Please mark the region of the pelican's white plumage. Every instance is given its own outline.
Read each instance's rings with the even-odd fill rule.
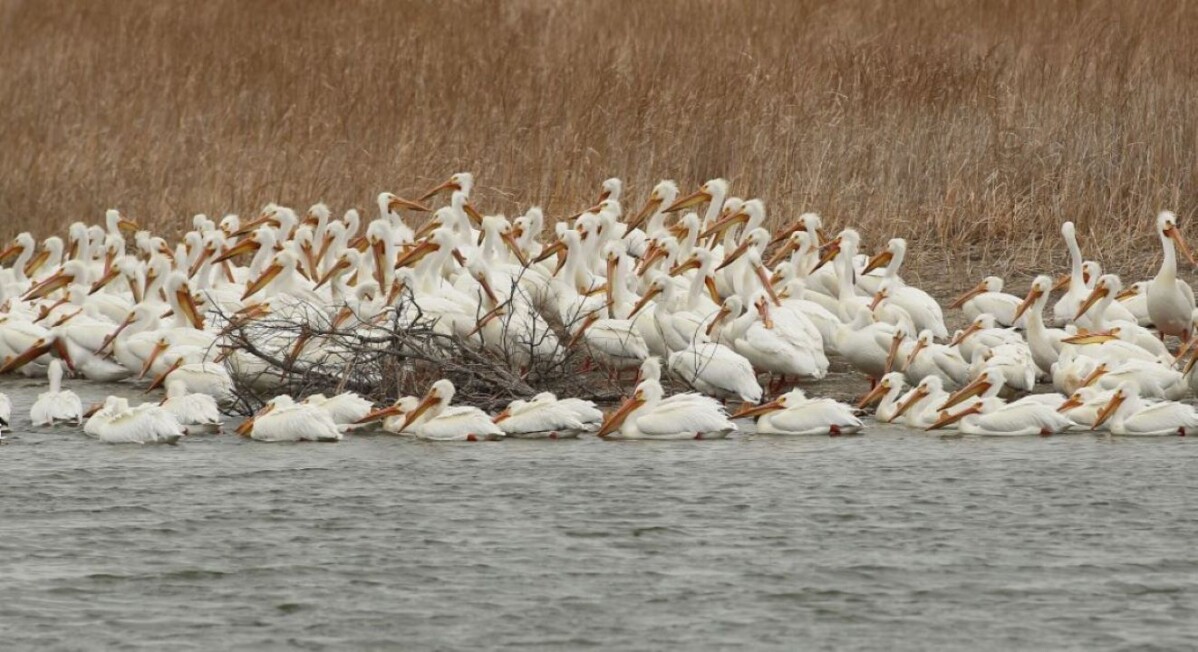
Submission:
[[[1109,430],[1111,434],[1125,436],[1184,436],[1198,433],[1198,413],[1193,406],[1173,401],[1149,402],[1143,400],[1140,396],[1139,388],[1134,381],[1125,381],[1118,386],[1106,405],[1099,413],[1094,427],[1099,427],[1109,420]]]
[[[162,401],[162,407],[173,416],[179,424],[187,429],[190,434],[200,430],[219,430],[223,420],[215,399],[207,394],[194,393],[188,392],[186,385],[182,381],[174,380],[167,383],[167,398]]]
[[[339,441],[343,438],[341,432],[329,413],[319,407],[295,402],[289,395],[281,395],[272,399],[253,417],[245,421],[238,429],[238,433],[258,441],[271,442],[320,441],[325,442]]]
[[[30,410],[30,418],[34,426],[54,425],[74,421],[77,426],[83,423],[83,407],[80,399],[72,390],[62,390],[62,379],[64,374],[61,362],[56,359],[50,362],[47,373],[49,384],[48,391],[40,394]]]
[[[334,422],[340,426],[352,424],[366,416],[372,409],[371,402],[353,392],[344,392],[328,398],[322,394],[314,394],[307,397],[302,403],[317,407],[328,413]]]
[[[761,434],[798,435],[828,435],[832,436],[858,434],[865,425],[854,413],[851,407],[829,398],[808,398],[802,390],[794,389],[760,406],[743,409],[732,417],[756,417],[756,433]]]
[[[722,438],[736,429],[718,402],[708,397],[695,394],[680,394],[665,398],[661,384],[653,379],[646,379],[639,383],[632,396],[607,418],[598,432],[598,436],[613,439],[646,439],[669,440]]]
[[[553,439],[575,437],[588,428],[578,417],[573,407],[563,404],[553,393],[543,392],[528,400],[515,400],[505,410],[495,417],[494,421],[505,433],[507,437],[526,438],[544,438]]]
[[[156,404],[143,404],[136,407],[130,407],[128,400],[122,397],[110,396],[105,400],[102,408],[90,417],[84,426],[84,432],[106,443],[176,443],[186,432],[171,412]]]
[[[1149,283],[1147,290],[1147,310],[1152,323],[1165,335],[1174,335],[1184,338],[1189,335],[1190,317],[1195,307],[1194,293],[1189,284],[1177,277],[1177,257],[1175,247],[1180,248],[1190,261],[1195,262],[1176,223],[1176,215],[1166,211],[1158,215],[1156,229],[1164,254],[1159,274]]]
[[[972,321],[982,314],[992,314],[999,325],[1006,327],[1022,327],[1023,323],[1022,318],[1015,317],[1022,298],[1002,292],[1004,285],[1003,279],[996,276],[988,276],[976,286],[956,299],[949,307],[960,308],[968,319]]]
[[[1051,406],[1042,403],[1028,402],[1008,404],[995,397],[980,400],[928,427],[929,430],[941,427],[952,420],[959,421],[958,430],[965,434],[989,436],[1016,436],[1049,435],[1063,432],[1076,424]]]

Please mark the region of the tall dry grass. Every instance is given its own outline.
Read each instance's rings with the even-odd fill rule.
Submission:
[[[787,222],[803,210],[819,211],[834,225],[857,224],[873,245],[896,233],[915,240],[917,256],[929,263],[946,255],[1000,265],[1049,262],[1062,220],[1077,221],[1087,249],[1102,245],[1106,261],[1128,263],[1157,246],[1146,234],[1157,210],[1171,208],[1190,219],[1198,201],[1198,2],[892,2],[880,0],[747,2],[514,0],[505,2],[45,0],[0,0],[0,237],[26,228],[43,235],[76,219],[97,220],[108,206],[160,227],[182,225],[193,213],[253,212],[267,201],[370,209],[379,190],[411,193],[460,169],[477,173],[481,207],[512,213],[536,202],[555,215],[584,206],[609,174],[624,178],[636,203],[659,178],[674,178],[687,188],[715,175],[731,178],[737,193],[765,198],[773,219]]]

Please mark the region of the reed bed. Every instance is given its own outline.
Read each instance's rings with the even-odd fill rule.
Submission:
[[[1148,235],[1157,210],[1174,209],[1187,227],[1198,203],[1198,2],[889,2],[878,0],[757,2],[600,0],[511,0],[507,2],[47,0],[0,0],[0,238],[28,229],[41,236],[114,207],[156,229],[181,230],[194,214],[254,213],[267,201],[375,210],[373,198],[382,189],[410,195],[461,169],[478,175],[477,203],[488,212],[516,213],[535,203],[557,216],[585,207],[607,175],[625,179],[629,205],[641,202],[655,181],[674,177],[686,190],[713,176],[727,176],[738,194],[765,198],[774,223],[789,222],[802,211],[819,211],[830,224],[861,227],[871,247],[896,234],[914,241],[914,263],[930,274],[945,260],[1014,269],[1062,262],[1058,225],[1074,220],[1088,252],[1100,248],[1103,261],[1146,270],[1157,245]]]

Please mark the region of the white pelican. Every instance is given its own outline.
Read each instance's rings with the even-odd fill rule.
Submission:
[[[1095,281],[1093,287],[1077,309],[1077,313],[1072,320],[1079,326],[1094,331],[1106,330],[1108,321],[1113,321],[1119,325],[1126,325],[1136,331],[1149,332],[1144,328],[1140,327],[1139,322],[1129,309],[1114,299],[1123,291],[1123,281],[1115,274],[1101,274]]]
[[[862,277],[875,269],[886,266],[881,283],[889,287],[888,300],[908,313],[913,321],[916,330],[930,329],[934,336],[944,338],[949,336],[940,306],[929,294],[924,291],[906,284],[898,274],[907,250],[907,244],[904,238],[892,238],[888,243],[886,249],[873,257],[862,271]]]
[[[959,349],[951,346],[935,343],[931,331],[925,328],[919,335],[915,344],[907,350],[902,362],[906,378],[914,384],[929,376],[938,377],[948,389],[959,387],[969,381],[969,366]]]
[[[922,379],[915,387],[900,399],[896,410],[890,421],[896,421],[901,418],[903,423],[910,427],[925,430],[940,418],[938,407],[948,399],[949,393],[945,391],[940,377],[933,375]],[[956,428],[948,424],[946,428]]]
[[[1120,303],[1115,302],[1115,297],[1121,293],[1123,288],[1122,283],[1118,276],[1113,274],[1104,274],[1098,278],[1092,291],[1079,308],[1079,318],[1084,314],[1089,317],[1089,323],[1085,324],[1079,320],[1079,324],[1088,326],[1091,330],[1104,331],[1112,327],[1117,328],[1135,344],[1155,355],[1171,356],[1165,345],[1154,333],[1139,325],[1137,318]]]
[[[1131,436],[1184,436],[1198,433],[1198,412],[1192,406],[1173,401],[1150,403],[1141,399],[1138,386],[1132,381],[1125,381],[1118,386],[1106,405],[1098,415],[1093,428],[1099,428],[1110,419],[1109,432],[1114,435]]]
[[[605,420],[597,433],[599,437],[614,439],[645,439],[668,440],[722,438],[738,428],[728,418],[720,404],[714,399],[696,394],[679,394],[664,399],[664,391],[660,383],[653,379],[646,379],[639,383],[631,396]]]
[[[986,367],[973,382],[956,391],[942,404],[937,407],[938,410],[945,410],[967,401],[971,404],[990,398],[997,398],[1006,385],[1007,379],[1002,369],[997,367]],[[1044,405],[1049,405],[1055,409],[1065,400],[1065,396],[1058,394],[1031,394],[1009,404],[1033,403]]]
[[[1021,328],[1023,324],[1022,318],[1016,320],[1015,315],[1022,298],[1003,292],[1004,282],[999,276],[987,276],[976,286],[956,299],[949,307],[954,309],[960,308],[968,319],[973,320],[983,313],[992,314],[1000,326]]]
[[[972,360],[979,354],[1003,344],[1022,344],[1024,340],[1018,332],[1010,328],[1001,328],[997,326],[997,322],[993,316],[987,313],[982,313],[972,320],[968,327],[955,333],[949,345],[957,348],[965,360]]]
[[[0,433],[11,428],[11,417],[12,407],[10,399],[6,394],[0,393]]]
[[[329,414],[334,422],[339,426],[354,424],[372,411],[372,403],[353,392],[344,392],[328,398],[322,394],[314,394],[307,397],[302,403],[320,408]]]
[[[1033,391],[1039,371],[1026,344],[1019,344],[1002,344],[976,355],[970,366],[970,377],[979,378],[992,370],[1000,374],[1004,385],[1018,391]]]
[[[1076,424],[1048,404],[1028,402],[1007,404],[997,397],[988,397],[980,400],[953,414],[946,414],[929,426],[927,430],[939,429],[957,422],[958,430],[964,434],[988,436],[1045,436],[1059,433],[1069,429]]]
[[[871,380],[871,385],[892,369],[900,338],[895,338],[900,328],[885,322],[876,321],[870,311],[865,308],[859,308],[855,318],[850,323],[842,325],[837,333],[836,349],[853,367],[866,375]]]
[[[1070,254],[1071,270],[1068,278],[1066,292],[1056,303],[1053,310],[1055,324],[1061,326],[1071,323],[1076,315],[1079,307],[1086,297],[1089,289],[1086,285],[1086,280],[1083,273],[1083,258],[1077,241],[1075,225],[1071,222],[1065,222],[1060,229]]]
[[[272,399],[257,413],[243,422],[236,430],[239,435],[246,436],[258,441],[276,442],[291,441],[320,441],[327,442],[342,440],[342,433],[328,412],[318,407],[294,402],[289,395],[281,395]]]
[[[1186,395],[1189,389],[1183,373],[1164,361],[1126,359],[1119,362],[1101,362],[1082,383],[1091,384],[1104,389],[1116,389],[1123,381],[1131,381],[1136,384],[1138,394],[1144,398],[1177,400]]]
[[[209,395],[189,392],[185,384],[178,380],[167,383],[167,396],[161,403],[162,408],[174,416],[175,420],[191,434],[200,431],[219,431],[223,422],[216,400]]]
[[[1152,322],[1161,333],[1187,339],[1189,335],[1191,314],[1195,307],[1194,293],[1189,284],[1177,277],[1177,258],[1175,244],[1193,265],[1194,260],[1176,223],[1176,216],[1167,210],[1158,215],[1156,229],[1162,245],[1164,256],[1159,273],[1149,284],[1147,290],[1147,311]]]
[[[555,439],[576,437],[587,428],[572,407],[562,404],[552,392],[543,392],[528,400],[515,400],[504,410],[492,420],[505,432],[506,437],[530,439]]]
[[[473,441],[502,439],[505,433],[486,413],[475,407],[449,405],[456,391],[451,381],[444,379],[436,381],[419,403],[412,397],[401,398],[394,405],[374,411],[359,420],[359,424],[384,418],[384,430],[398,434],[412,435],[418,438],[439,441]]]
[[[764,291],[753,296],[755,312],[746,311],[739,296],[733,295],[727,299],[719,315],[729,314],[735,318],[724,330],[733,343],[734,349],[748,360],[757,369],[780,375],[782,379],[791,376],[820,379],[827,375],[829,363],[823,352],[819,333],[812,328],[812,333],[805,332],[790,319],[788,311],[780,313],[781,321],[776,324],[771,314],[770,303]]]
[[[186,433],[172,413],[156,404],[143,404],[131,409],[127,399],[109,395],[100,409],[90,416],[84,426],[84,432],[106,443],[163,443],[174,444]]]
[[[1147,289],[1150,281],[1137,281],[1117,295],[1116,299],[1134,316],[1138,325],[1145,327],[1151,326],[1152,322],[1147,309]]]
[[[664,347],[669,353],[667,360],[670,370],[690,386],[704,393],[722,398],[735,397],[747,402],[759,402],[763,391],[756,379],[756,372],[748,360],[728,346],[712,340],[711,336],[721,320],[731,312],[722,309],[703,327],[703,317],[686,310],[673,311],[670,307],[674,291],[673,282],[668,278],[658,273],[650,284],[649,289],[633,309],[632,314],[636,315],[642,308],[660,294],[661,298],[655,305],[653,314],[656,330],[662,337]]]
[[[76,425],[83,424],[83,408],[80,398],[72,391],[62,389],[62,379],[64,374],[61,362],[56,359],[50,361],[47,373],[49,384],[49,391],[40,394],[30,410],[30,418],[34,426],[54,425],[71,421],[75,421]]]
[[[743,418],[756,417],[756,434],[795,435],[828,435],[833,436],[858,434],[864,426],[863,422],[855,415],[852,408],[829,398],[808,399],[801,389],[792,390],[761,406],[745,406],[731,418]]]
[[[903,374],[899,372],[891,372],[882,376],[870,392],[865,395],[857,405],[857,409],[863,409],[875,401],[880,401],[875,413],[875,419],[884,422],[891,422],[898,414],[899,398],[904,386]]]
[[[1071,335],[1064,330],[1046,327],[1043,318],[1043,313],[1052,289],[1052,278],[1041,274],[1034,279],[1027,295],[1016,314],[1017,318],[1027,312],[1025,323],[1027,342],[1036,366],[1042,374],[1049,374],[1063,347],[1063,340]]]
[[[1059,411],[1080,427],[1087,429],[1095,428],[1099,413],[1109,402],[1116,390],[1106,390],[1095,387],[1081,387],[1071,393],[1067,400],[1058,407]]]

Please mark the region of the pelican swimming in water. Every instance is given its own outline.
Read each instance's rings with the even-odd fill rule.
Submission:
[[[161,403],[162,408],[171,414],[179,424],[185,428],[189,434],[205,431],[216,432],[220,430],[223,420],[215,399],[206,394],[188,392],[187,387],[182,381],[173,380],[167,383],[167,396]]]
[[[76,426],[83,423],[83,408],[81,400],[72,390],[62,390],[62,381],[64,373],[62,363],[55,359],[49,363],[47,372],[49,387],[48,391],[40,394],[30,410],[30,418],[33,426],[53,426],[59,423],[65,423],[74,421]]]
[[[889,372],[884,375],[869,392],[865,394],[856,407],[861,410],[874,403],[879,403],[874,415],[876,420],[889,423],[896,417],[900,398],[905,387],[903,375],[901,372]]]
[[[543,392],[528,400],[515,400],[504,410],[497,415],[493,420],[504,432],[507,437],[530,439],[555,439],[576,437],[588,428],[571,405],[565,404],[550,392]]]
[[[296,402],[288,395],[283,394],[272,399],[253,416],[245,420],[237,429],[238,434],[258,441],[271,442],[296,442],[301,441],[334,442],[342,440],[342,433],[328,412],[316,406]]]
[[[756,433],[782,435],[824,435],[833,436],[858,434],[865,425],[854,413],[852,408],[829,398],[808,398],[800,388],[792,390],[764,404],[757,406],[745,406],[731,418],[756,418]]]
[[[890,421],[895,422],[901,419],[904,424],[910,427],[925,430],[940,418],[938,407],[944,403],[949,397],[948,392],[944,390],[942,381],[939,376],[932,375],[922,379],[914,388],[901,398],[894,414]],[[941,427],[955,429],[955,424],[948,424]]]
[[[1173,401],[1148,402],[1141,399],[1138,385],[1133,381],[1124,381],[1116,389],[1105,407],[1099,412],[1093,428],[1097,428],[1110,421],[1108,428],[1111,434],[1123,436],[1184,436],[1198,433],[1198,413],[1193,406]]]
[[[394,405],[374,411],[359,420],[361,424],[384,419],[384,430],[394,433],[414,436],[418,438],[439,441],[473,441],[502,439],[506,433],[486,413],[476,407],[450,405],[456,392],[453,382],[442,378],[433,384],[423,398],[418,401],[413,397],[400,398]]]
[[[11,430],[11,419],[12,407],[10,399],[6,394],[0,393],[0,434],[7,430]]]
[[[954,414],[946,414],[939,420],[928,426],[926,430],[935,430],[956,423],[959,431],[964,434],[988,436],[1045,436],[1060,433],[1076,425],[1071,420],[1048,404],[1033,402],[1007,403],[996,397],[987,397],[979,400]]]
[[[370,401],[353,392],[344,392],[328,398],[322,394],[314,394],[307,397],[302,403],[317,407],[328,413],[338,426],[343,426],[353,424],[371,412],[373,407]]]
[[[643,439],[668,440],[724,438],[727,434],[736,430],[736,425],[730,421],[720,404],[712,398],[696,394],[678,394],[666,398],[660,382],[650,378],[640,382],[630,397],[606,419],[597,433],[598,437],[612,439]]]
[[[171,412],[156,404],[145,404],[135,407],[130,407],[128,399],[109,395],[100,409],[90,416],[84,426],[84,432],[106,443],[134,443],[138,444],[161,443],[174,444],[187,433]]]

